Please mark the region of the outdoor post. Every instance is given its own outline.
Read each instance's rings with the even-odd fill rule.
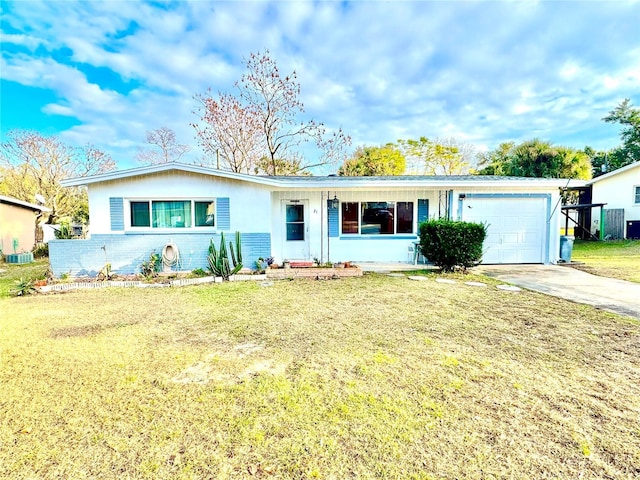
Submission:
[[[321,265],[324,261],[324,236],[323,231],[324,233],[324,224],[323,226],[324,219],[324,215],[323,213],[324,209],[322,208],[323,200],[324,196],[322,190],[321,192],[320,213],[321,217],[320,232],[321,243],[320,248],[321,246],[320,259],[320,263]]]
[[[605,222],[605,218],[604,209],[601,205],[600,210],[600,236],[599,234],[600,240],[604,240],[605,234],[604,235]]]
[[[327,226],[327,262],[330,262],[330,238],[329,223]],[[327,221],[329,221],[329,208],[331,208],[329,203],[330,201],[329,199],[330,193],[328,190],[327,197],[326,207],[327,209]]]

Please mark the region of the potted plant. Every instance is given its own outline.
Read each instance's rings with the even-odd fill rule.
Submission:
[[[268,266],[266,260],[261,257],[255,261],[255,265],[257,273],[260,274],[264,273],[264,272],[267,267]]]

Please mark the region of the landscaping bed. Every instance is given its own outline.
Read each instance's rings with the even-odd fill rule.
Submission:
[[[359,267],[353,265],[349,267],[316,267],[306,266],[295,268],[280,268],[274,269],[270,268],[265,271],[267,278],[272,279],[304,278],[305,279],[330,279],[335,278],[358,277],[362,276],[364,271]]]

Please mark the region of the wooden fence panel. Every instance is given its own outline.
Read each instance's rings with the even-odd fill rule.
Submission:
[[[624,238],[624,209],[605,209],[604,212],[605,218],[604,237],[611,239],[620,239]]]

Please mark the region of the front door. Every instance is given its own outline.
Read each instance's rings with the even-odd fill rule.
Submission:
[[[284,240],[283,251],[283,259],[306,260],[309,256],[308,221],[308,211],[306,201],[288,201],[283,204],[284,212],[284,229],[283,236]]]

